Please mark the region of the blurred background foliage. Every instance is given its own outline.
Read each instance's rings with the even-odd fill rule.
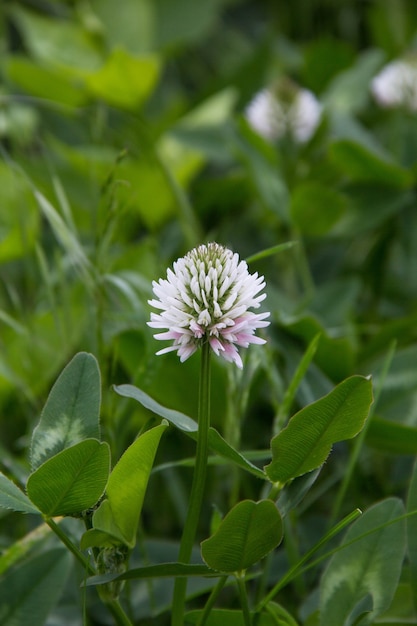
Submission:
[[[415,53],[417,42],[417,4],[410,0],[125,0],[119,3],[109,0],[4,0],[0,24],[0,438],[2,470],[19,478],[27,474],[27,442],[53,381],[75,352],[86,349],[98,356],[103,378],[103,428],[117,458],[151,415],[114,395],[111,384],[133,382],[164,404],[195,417],[198,383],[198,355],[181,366],[175,356],[154,357],[157,345],[147,325],[152,280],[163,276],[171,262],[202,241],[215,240],[234,249],[244,258],[291,240],[295,245],[249,264],[251,269],[265,275],[272,321],[266,349],[249,350],[243,375],[214,361],[213,421],[233,444],[252,449],[267,449],[274,420],[280,413],[285,390],[310,340],[322,333],[316,356],[298,390],[292,412],[330,390],[334,384],[354,373],[373,374],[377,387],[390,347],[396,347],[346,502],[347,511],[393,493],[402,495],[417,446],[417,213],[416,209],[417,117],[407,106],[380,107],[371,93],[371,81],[389,61]],[[309,140],[301,143],[288,136],[270,142],[251,127],[244,111],[257,92],[283,79],[312,92],[323,107],[320,122]],[[146,505],[144,524],[155,536],[175,536],[184,517],[188,475],[173,471],[156,473]],[[256,495],[257,485],[220,468],[212,476],[208,498],[227,507],[229,498]],[[194,452],[178,435],[170,432],[160,450],[165,462]],[[322,474],[333,485],[343,473],[349,448],[340,446]],[[16,531],[7,515],[2,524],[2,542],[7,545]],[[333,495],[330,487],[315,515],[325,516]],[[151,494],[153,484],[172,495],[166,502]]]

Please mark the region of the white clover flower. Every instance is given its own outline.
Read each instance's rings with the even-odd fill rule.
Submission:
[[[274,89],[267,88],[257,93],[246,109],[245,115],[250,125],[265,139],[273,141],[290,134],[297,143],[305,143],[311,138],[320,122],[322,111],[322,106],[311,91],[297,87],[288,81],[283,81]]]
[[[184,257],[177,260],[167,272],[167,278],[152,282],[153,292],[158,299],[149,300],[149,305],[163,312],[159,313],[151,313],[151,321],[147,324],[153,328],[167,330],[154,336],[159,340],[173,340],[173,344],[157,352],[157,356],[175,350],[183,363],[188,358],[207,340],[213,352],[227,361],[234,362],[241,369],[243,365],[237,347],[247,347],[251,344],[264,344],[265,340],[254,334],[257,329],[268,326],[269,322],[264,320],[271,314],[267,312],[256,314],[248,309],[257,308],[267,295],[259,293],[265,286],[264,277],[249,273],[247,263],[239,260],[238,254],[216,243],[210,243],[193,249]]]
[[[377,103],[384,108],[392,108],[404,106],[411,111],[417,111],[417,65],[411,61],[402,60],[398,60],[389,63],[374,77],[371,83],[371,91]]]

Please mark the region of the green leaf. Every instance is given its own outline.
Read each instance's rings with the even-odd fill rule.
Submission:
[[[297,337],[301,337],[305,341],[309,343],[313,340],[316,335],[320,334],[320,340],[318,344],[314,359],[315,363],[323,370],[332,381],[338,382],[349,376],[353,370],[355,353],[350,338],[343,336],[332,337],[326,330],[326,324],[322,321],[314,314],[305,314],[300,317],[290,318],[285,323],[286,328]]]
[[[348,531],[343,541],[341,550],[333,556],[323,575],[320,587],[321,626],[344,626],[359,623],[363,626],[374,623],[377,617],[390,606],[400,575],[406,547],[405,520],[393,521],[404,513],[403,503],[397,498],[389,498],[371,507],[357,520]]]
[[[45,461],[65,449],[87,438],[100,439],[99,415],[100,411],[101,393],[100,373],[97,362],[94,356],[84,352],[79,352],[64,369],[55,383],[49,395],[41,415],[38,426],[34,429],[31,446],[31,456],[32,470],[36,469]]]
[[[167,427],[166,422],[145,432],[126,450],[114,468],[109,478],[106,490],[107,499],[103,501],[93,516],[93,530],[87,532],[81,544],[84,549],[89,545],[97,545],[91,541],[98,540],[100,546],[105,539],[105,535],[93,531],[99,531],[131,548],[135,546],[138,523],[149,478],[161,436]]]
[[[308,181],[300,183],[294,190],[292,195],[290,208],[292,217],[300,232],[307,236],[318,237],[326,235],[345,212],[347,208],[347,198],[339,192],[321,183]]]
[[[161,405],[140,389],[132,385],[124,384],[125,385],[113,386],[114,390],[121,396],[134,399],[147,409],[169,421],[173,425],[196,441],[197,440],[198,426],[196,421],[182,413],[165,407]],[[210,427],[209,432],[209,446],[211,450],[261,479],[265,479],[265,473],[253,464],[229,444],[225,440],[214,427]]]
[[[383,52],[379,49],[370,49],[365,51],[358,56],[353,66],[349,66],[346,70],[340,73],[337,73],[323,96],[324,103],[332,110],[347,112],[357,112],[361,110],[367,105],[369,97],[369,88],[370,82],[380,68],[384,58]]]
[[[417,455],[417,428],[412,426],[377,417],[373,417],[369,425],[369,428],[366,434],[366,444],[371,447],[375,448],[379,450],[396,454],[406,454]]]
[[[363,427],[372,402],[372,384],[370,379],[360,376],[352,376],[338,385],[327,395],[304,408],[291,418],[287,426],[271,441],[272,459],[271,463],[265,467],[265,471],[272,482],[284,483],[319,467],[326,459],[334,443],[354,437]]]
[[[129,384],[122,384],[124,385],[112,386],[116,393],[122,396],[136,400],[143,406],[159,416],[167,420],[185,433],[198,432],[198,425],[196,421],[182,413],[178,411],[167,408],[161,405],[147,394],[137,387]]]
[[[40,513],[40,511],[35,507],[24,493],[10,480],[0,472],[0,507],[16,511],[27,513]]]
[[[80,25],[72,20],[52,18],[52,16],[42,16],[38,13],[25,9],[21,6],[14,5],[12,9],[12,15],[32,56],[49,67],[60,67],[61,71],[66,67],[79,71],[93,69],[101,63],[102,55],[96,41],[87,30],[83,30]]]
[[[87,86],[93,95],[115,106],[136,110],[138,106],[144,102],[154,89],[159,73],[160,64],[156,56],[136,57],[132,56],[122,49],[115,49],[102,68],[89,76],[86,80]]]
[[[264,557],[278,545],[282,538],[282,523],[280,515],[272,500],[264,500],[257,502],[245,500],[238,503],[226,516],[220,524],[215,534],[201,543],[201,550],[202,556],[207,565],[215,570],[230,573],[241,572]]]
[[[59,599],[69,574],[71,566],[71,555],[61,548],[54,548],[47,552],[43,552],[30,559],[24,561],[19,565],[5,573],[0,580],[0,623],[5,626],[44,626],[48,615]]]
[[[103,494],[108,478],[110,466],[110,451],[107,443],[101,443],[95,439],[87,439],[60,452],[45,462],[33,473],[29,477],[27,484],[27,490],[30,500],[47,516],[67,515],[79,513],[95,505]]]
[[[407,519],[407,533],[409,557],[410,562],[411,584],[413,592],[413,598],[414,608],[417,613],[417,514],[415,514]],[[417,511],[417,462],[415,462],[410,480],[407,499],[407,512],[409,513]]]
[[[295,479],[289,483],[280,491],[278,500],[275,502],[282,517],[284,517],[302,501],[305,496],[309,491],[316,481],[321,471],[321,467]]]
[[[243,469],[249,472],[260,479],[265,480],[265,473],[251,462],[242,454],[230,445],[220,434],[217,430],[210,426],[208,435],[209,447],[220,456],[228,460]],[[196,439],[196,435],[190,434],[193,439]]]
[[[209,568],[205,565],[197,564],[171,563],[163,563],[137,568],[133,568],[121,574],[106,574],[94,576],[87,579],[86,586],[94,586],[103,584],[114,581],[131,580],[135,580],[155,578],[190,577],[192,576],[203,577],[218,577],[218,573]]]
[[[8,57],[5,61],[5,71],[8,78],[26,92],[32,96],[46,99],[49,101],[65,104],[66,107],[75,107],[85,105],[88,95],[80,82],[75,83],[72,77],[56,67],[47,67],[39,65],[26,57],[18,55],[14,55]]]
[[[413,177],[411,172],[398,165],[393,161],[383,158],[378,154],[372,152],[359,143],[349,140],[340,140],[335,142],[331,145],[330,154],[332,159],[352,180],[359,181],[372,181],[380,183],[384,185],[402,189],[410,187],[413,182]]]

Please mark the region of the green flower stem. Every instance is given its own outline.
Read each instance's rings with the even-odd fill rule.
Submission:
[[[245,582],[244,573],[236,575],[236,579],[238,587],[241,604],[245,626],[251,626],[251,617],[250,613],[248,600]]]
[[[208,437],[210,422],[210,344],[206,341],[202,346],[198,412],[198,433],[195,466],[188,510],[181,541],[178,560],[182,563],[189,563],[199,521],[204,492],[207,469],[208,449]],[[183,626],[187,582],[187,578],[177,578],[175,582],[172,609],[172,626]]]

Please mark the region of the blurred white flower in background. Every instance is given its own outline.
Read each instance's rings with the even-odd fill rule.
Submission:
[[[273,88],[266,88],[256,94],[245,110],[245,116],[252,128],[267,140],[273,141],[288,135],[298,143],[305,143],[311,138],[320,122],[322,114],[322,106],[313,93],[306,89],[300,88],[286,79],[281,81]]]
[[[371,91],[377,103],[384,108],[392,108],[404,106],[411,111],[417,111],[417,62],[410,59],[411,60],[399,60],[393,61],[386,65],[374,78],[371,83]]]

